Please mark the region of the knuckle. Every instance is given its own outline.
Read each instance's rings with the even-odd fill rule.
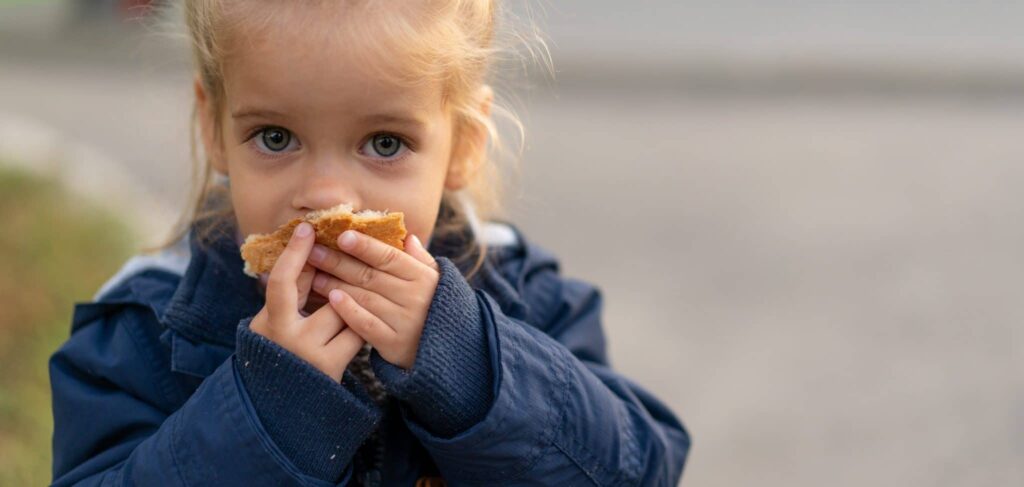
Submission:
[[[420,292],[407,292],[406,303],[413,308],[422,308],[429,305],[430,301],[427,296]]]
[[[425,286],[430,286],[435,287],[439,281],[439,274],[431,268],[422,268],[417,274],[414,281],[421,283]]]
[[[398,251],[392,247],[386,247],[382,255],[381,262],[383,266],[390,266],[395,264],[399,256]]]
[[[370,332],[375,331],[376,327],[376,321],[366,316],[362,316],[358,321],[359,325],[358,325],[363,331]]]
[[[316,269],[308,264],[306,264],[302,269],[299,274],[299,280],[305,285],[312,285],[312,281],[316,274]]]
[[[286,285],[286,280],[283,276],[281,272],[272,272],[267,280],[267,287],[271,289],[279,288]]]
[[[341,261],[337,252],[333,249],[325,246],[326,250],[321,264],[320,265],[325,268],[332,269],[337,269],[340,265]]]
[[[355,328],[364,329],[368,327],[369,320],[368,317],[361,307],[350,304],[349,306],[348,315],[346,319],[347,324]]]
[[[360,292],[357,296],[354,296],[356,300],[363,308],[372,309],[377,308],[380,303],[380,299],[377,295],[370,293],[364,293]]]
[[[429,307],[432,303],[433,297],[423,293],[416,293],[414,296],[414,301],[418,307],[423,308]]]
[[[311,288],[315,291],[321,291],[328,287],[326,281],[321,272],[315,272],[312,279]]]
[[[358,272],[357,278],[357,282],[361,287],[365,287],[372,283],[376,278],[376,271],[373,267],[365,266]]]

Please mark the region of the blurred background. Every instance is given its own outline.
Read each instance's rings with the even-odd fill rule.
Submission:
[[[1024,485],[1024,361],[1021,357],[1024,183],[1024,1],[560,0],[533,4],[531,15],[549,39],[556,74],[513,75],[497,85],[527,125],[526,146],[508,213],[529,237],[563,257],[564,272],[602,287],[613,365],[672,405],[696,441],[682,483],[693,486]],[[67,335],[72,302],[87,299],[139,245],[160,239],[186,198],[188,173],[189,61],[187,47],[170,29],[125,18],[148,17],[147,1],[0,0],[0,257],[0,485],[35,485],[48,482],[50,421],[45,359]],[[522,1],[510,6],[525,16]]]

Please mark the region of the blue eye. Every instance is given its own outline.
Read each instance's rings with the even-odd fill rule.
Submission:
[[[256,134],[255,138],[258,148],[264,152],[277,153],[283,152],[297,144],[297,140],[289,130],[279,127],[267,127],[262,129]]]
[[[370,138],[363,147],[364,151],[382,158],[391,158],[400,152],[405,144],[399,137],[388,134],[378,134]]]

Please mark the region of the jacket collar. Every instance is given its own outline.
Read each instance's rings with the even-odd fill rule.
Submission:
[[[235,226],[231,225],[227,232],[219,232],[210,243],[202,243],[196,236],[197,229],[194,225],[189,234],[190,262],[162,318],[167,326],[194,340],[211,342],[227,346],[234,346],[236,327],[242,319],[253,316],[261,309],[264,303],[264,295],[258,281],[242,273],[244,265],[239,249]]]

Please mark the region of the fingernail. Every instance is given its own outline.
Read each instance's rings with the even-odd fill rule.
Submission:
[[[318,273],[315,277],[313,283],[314,289],[322,289],[326,285],[327,277],[324,275]]]
[[[329,292],[329,298],[331,302],[335,303],[339,303],[343,300],[344,295],[341,290],[335,289]]]
[[[411,236],[415,246],[421,249],[423,249],[424,248],[421,242],[418,237],[415,234]]]
[[[312,232],[312,226],[305,222],[298,224],[295,230],[295,235],[299,237],[304,237],[309,236]]]
[[[325,258],[327,253],[326,248],[318,244],[316,244],[312,250],[310,256],[310,260],[317,263],[322,262]]]
[[[357,238],[354,231],[347,231],[342,234],[339,240],[339,245],[344,248],[349,249],[355,245]]]

